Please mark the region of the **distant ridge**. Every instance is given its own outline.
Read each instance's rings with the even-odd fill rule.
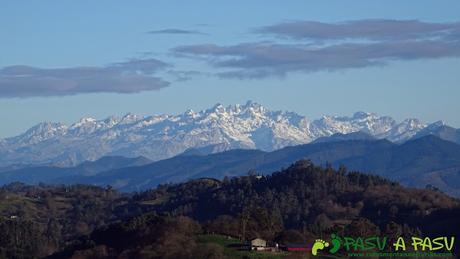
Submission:
[[[312,142],[313,143],[336,142],[340,141],[355,140],[367,140],[372,141],[370,140],[375,140],[377,139],[369,134],[359,131],[358,132],[354,132],[347,134],[338,133],[334,134],[329,137],[321,137]]]
[[[123,168],[100,174],[86,179],[87,183],[96,183],[101,185],[109,183],[125,183],[116,187],[127,191],[154,187],[157,183],[179,182],[189,179],[208,177],[221,179],[225,176],[232,176],[243,175],[252,170],[265,174],[280,170],[287,167],[293,162],[300,159],[309,159],[316,163],[325,165],[330,164],[337,168],[341,165],[345,165],[348,169],[376,174],[399,182],[407,186],[423,188],[428,185],[434,186],[454,196],[460,197],[460,145],[431,135],[401,144],[395,144],[385,140],[355,140],[337,141],[317,143],[288,147],[268,153],[255,150],[235,150],[203,156],[176,157],[136,168]]]
[[[453,142],[460,143],[460,129],[456,129],[452,127],[445,125],[441,122],[437,122],[419,131],[412,139],[415,139],[429,135],[433,135],[445,140],[447,140]]]
[[[118,156],[113,156],[111,157],[103,157],[95,161],[86,161],[74,167],[65,168],[53,166],[49,166],[27,167],[0,172],[0,183],[3,184],[14,182],[22,182],[31,184],[60,182],[58,179],[65,178],[69,180],[77,176],[80,177],[86,177],[95,175],[102,172],[130,166],[142,166],[153,162],[145,157],[129,158]]]
[[[399,144],[386,140],[355,139],[338,141],[335,137],[330,137],[334,140],[287,147],[270,152],[266,152],[258,150],[236,149],[219,153],[206,154],[200,151],[191,150],[175,157],[142,165],[132,162],[119,167],[102,169],[97,173],[78,173],[82,165],[75,168],[28,168],[17,171],[0,173],[0,184],[10,183],[13,179],[33,183],[41,182],[73,184],[74,183],[93,184],[103,186],[110,185],[117,189],[125,191],[139,191],[155,187],[159,184],[180,182],[191,179],[206,178],[222,179],[226,176],[238,176],[247,174],[251,170],[261,174],[266,174],[286,168],[292,163],[301,159],[309,159],[318,164],[325,165],[330,165],[336,168],[345,165],[348,169],[376,174],[399,182],[407,186],[423,188],[428,185],[436,187],[454,196],[460,197],[460,145],[455,143],[443,140],[433,135],[429,135]],[[106,163],[110,165],[121,165],[124,163]]]
[[[446,125],[437,123],[427,125],[416,119],[407,119],[399,122],[387,116],[379,116],[373,113],[358,112],[350,116],[326,116],[312,121],[305,117],[293,112],[273,111],[255,102],[249,101],[245,104],[225,106],[218,104],[208,109],[197,112],[190,110],[178,115],[163,115],[143,116],[128,114],[122,117],[114,116],[101,120],[88,117],[70,125],[48,122],[41,123],[31,128],[24,133],[15,137],[0,140],[0,168],[16,164],[50,164],[64,167],[73,166],[88,160],[93,161],[105,156],[145,157],[154,161],[166,159],[191,150],[214,153],[234,149],[257,149],[265,151],[272,151],[289,146],[324,141],[324,137],[334,136],[336,140],[369,138],[386,139],[396,143],[402,143],[416,136],[424,135],[424,128],[444,139],[460,142],[457,133],[446,133]]]

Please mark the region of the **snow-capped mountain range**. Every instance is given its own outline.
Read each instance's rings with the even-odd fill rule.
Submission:
[[[292,145],[308,143],[318,138],[340,133],[345,134],[360,131],[381,139],[385,138],[394,142],[403,142],[411,138],[423,129],[443,126],[444,123],[425,124],[416,119],[407,119],[399,123],[390,117],[377,115],[373,113],[357,112],[351,117],[325,116],[312,122],[305,117],[292,112],[272,111],[257,103],[250,101],[243,105],[232,105],[225,107],[219,104],[209,109],[198,112],[190,110],[178,115],[157,115],[145,117],[129,114],[122,117],[112,117],[102,120],[91,118],[83,118],[70,126],[60,123],[45,122],[38,124],[19,136],[0,140],[0,166],[15,164],[52,164],[64,166],[74,165],[87,160],[95,160],[103,156],[118,155],[129,157],[143,156],[153,160],[169,158],[192,148],[210,147],[215,152],[238,148],[259,149],[269,151]]]

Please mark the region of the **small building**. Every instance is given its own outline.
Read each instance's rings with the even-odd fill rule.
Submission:
[[[265,249],[267,246],[267,241],[260,238],[256,238],[251,240],[251,249],[254,250],[265,250]]]

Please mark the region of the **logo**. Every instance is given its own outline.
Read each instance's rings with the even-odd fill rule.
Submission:
[[[321,239],[317,239],[313,245],[312,248],[312,253],[313,255],[317,255],[319,250],[322,250],[330,246],[329,242],[325,241]],[[332,254],[334,254],[338,252],[341,246],[342,241],[341,238],[334,234],[331,235],[331,240],[332,246],[329,251]]]
[[[312,247],[311,253],[315,256],[321,253],[328,253],[333,255],[339,253],[349,257],[377,257],[381,256],[386,257],[412,257],[417,256],[426,257],[453,256],[452,252],[455,240],[455,237],[437,237],[433,238],[427,237],[423,238],[414,236],[408,239],[399,236],[393,244],[388,243],[389,238],[387,237],[372,236],[368,237],[340,237],[336,234],[332,234],[330,240],[316,239]]]
[[[313,245],[312,248],[312,253],[313,255],[317,255],[317,254],[319,250],[323,250],[324,248],[329,246],[329,243],[321,239],[317,239]]]

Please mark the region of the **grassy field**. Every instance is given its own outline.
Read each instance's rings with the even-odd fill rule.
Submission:
[[[201,235],[198,239],[198,243],[212,243],[220,245],[224,248],[224,254],[229,258],[240,258],[263,259],[270,259],[293,258],[311,258],[309,254],[300,254],[284,252],[272,253],[274,252],[249,251],[240,251],[230,246],[235,245],[241,245],[241,240],[221,235]]]
[[[224,248],[224,253],[227,258],[236,259],[242,258],[259,259],[279,259],[283,258],[288,259],[308,259],[312,258],[319,259],[325,258],[332,259],[343,258],[343,257],[328,255],[322,255],[314,256],[309,253],[296,253],[284,252],[275,253],[271,252],[251,251],[240,251],[231,246],[240,245],[243,243],[238,239],[221,235],[213,234],[215,235],[199,235],[198,242],[203,244],[207,243],[211,243],[219,245]]]

